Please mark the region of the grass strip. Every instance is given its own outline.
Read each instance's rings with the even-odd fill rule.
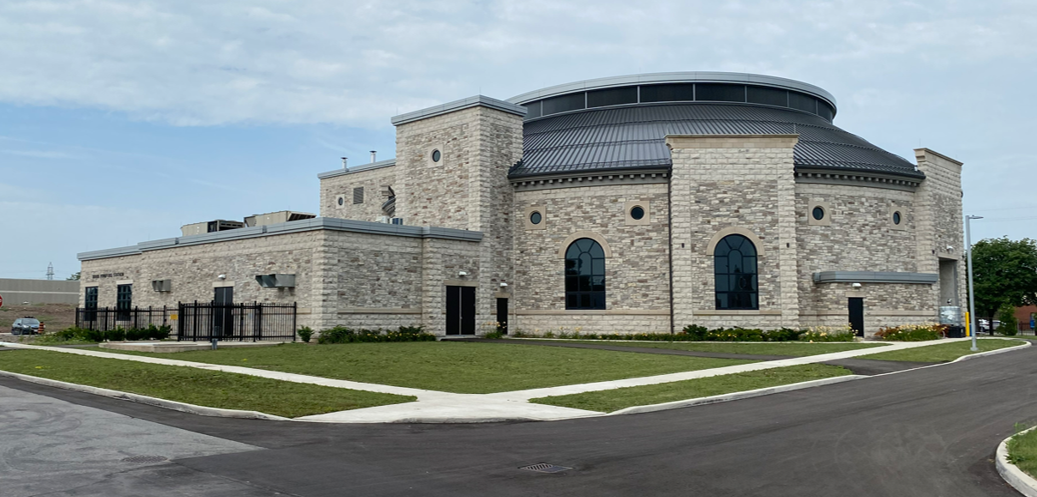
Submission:
[[[559,396],[531,399],[529,402],[603,412],[611,412],[628,407],[663,403],[751,390],[852,374],[849,370],[839,367],[820,364],[808,364],[703,378],[661,384],[614,389]]]
[[[949,362],[966,355],[977,353],[970,350],[971,346],[971,340],[940,344],[867,355],[856,357],[860,359],[917,362],[928,362],[932,363]],[[988,339],[977,339],[978,352],[990,351],[1020,345],[1025,342],[1018,340]]]
[[[794,342],[774,342],[756,343],[740,342],[736,343],[724,342],[641,342],[599,341],[589,342],[585,340],[565,341],[569,343],[598,344],[609,346],[616,346],[650,348],[718,353],[764,355],[777,355],[795,357],[809,356],[875,347],[881,347],[887,345],[879,343],[831,342],[816,343]]]
[[[753,361],[635,353],[556,347],[538,347],[515,344],[456,342],[356,343],[323,345],[289,344],[258,348],[222,348],[218,350],[193,351],[156,355],[165,358],[216,364],[235,365],[331,378],[459,393],[490,393],[612,380],[714,368],[748,363]],[[136,355],[157,356],[151,353],[132,352]]]
[[[58,352],[27,350],[13,350],[0,354],[0,370],[73,383],[133,393],[208,407],[256,411],[290,418],[309,415],[414,401],[412,397],[296,383],[238,374],[175,366],[160,365],[114,359],[99,358]]]
[[[1008,461],[1015,465],[1024,472],[1031,476],[1037,475],[1037,429],[1022,434],[1018,434],[1011,438],[1007,444],[1008,454]]]

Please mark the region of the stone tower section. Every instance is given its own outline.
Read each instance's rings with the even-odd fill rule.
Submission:
[[[696,135],[692,136],[668,136],[665,141],[670,149],[673,166],[671,180],[673,302],[674,330],[679,332],[685,325],[762,327],[771,328],[799,326],[797,291],[797,249],[795,237],[795,188],[793,149],[798,140],[798,135]],[[716,304],[713,250],[722,238],[733,233],[743,235],[755,244],[758,260],[758,309],[718,309]]]
[[[933,298],[938,301],[940,306],[966,306],[966,274],[963,228],[962,194],[961,179],[962,163],[926,148],[915,149],[918,168],[926,177],[915,192],[915,203],[918,207],[917,251],[918,271],[924,273],[939,273],[939,284],[933,287]]]
[[[483,232],[476,267],[464,268],[450,274],[441,282],[429,282],[424,288],[425,323],[442,321],[439,314],[446,304],[443,295],[447,286],[476,286],[477,329],[479,333],[492,329],[499,297],[508,297],[499,283],[511,281],[513,275],[511,218],[514,201],[513,188],[508,180],[508,170],[522,158],[524,107],[483,96],[477,96],[392,118],[397,130],[396,187],[396,215],[407,225],[462,229]]]

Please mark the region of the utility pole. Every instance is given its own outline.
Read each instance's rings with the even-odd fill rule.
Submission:
[[[47,276],[46,280],[53,280],[54,272],[53,266],[52,263],[49,263],[46,275]]]
[[[969,290],[969,324],[971,333],[972,341],[971,351],[978,351],[976,336],[978,330],[976,326],[974,295],[973,278],[972,248],[970,232],[970,221],[973,219],[982,219],[982,216],[973,216],[969,215],[965,217],[966,221],[966,237],[967,259],[968,282]],[[991,333],[993,333],[993,324],[991,321]]]

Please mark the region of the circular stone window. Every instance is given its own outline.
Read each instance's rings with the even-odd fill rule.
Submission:
[[[542,221],[542,216],[540,212],[535,211],[530,214],[530,218],[529,219],[531,224],[536,225],[540,224]]]
[[[644,217],[645,213],[644,209],[640,206],[634,206],[630,211],[630,215],[632,219],[636,220],[640,220]]]
[[[815,206],[812,211],[812,216],[814,219],[819,221],[824,219],[825,215],[825,212],[823,208],[819,206]]]
[[[441,158],[441,152],[438,150],[434,150],[432,153],[432,158],[433,162],[439,162]]]
[[[339,197],[338,200],[338,204],[339,206],[343,206],[344,204],[344,199],[343,197]]]
[[[897,211],[893,213],[892,219],[894,224],[896,225],[900,225],[902,220],[901,213]]]

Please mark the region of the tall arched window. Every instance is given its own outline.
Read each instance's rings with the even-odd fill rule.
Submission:
[[[605,253],[601,245],[593,239],[587,238],[580,238],[571,243],[567,249],[565,259],[565,273],[566,309],[606,309],[605,296]]]
[[[755,246],[749,239],[742,235],[732,234],[721,239],[714,249],[716,309],[759,309],[758,296],[757,253]]]

